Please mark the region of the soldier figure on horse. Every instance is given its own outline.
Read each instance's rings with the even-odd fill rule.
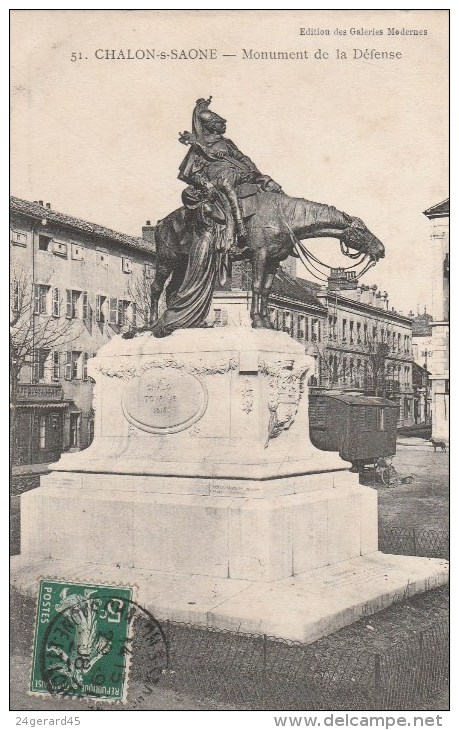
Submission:
[[[232,261],[243,258],[251,260],[252,270],[252,298],[250,314],[253,328],[271,328],[268,307],[270,293],[279,264],[289,256],[297,255],[310,273],[320,264],[328,269],[304,244],[304,239],[334,237],[338,239],[343,253],[355,261],[353,269],[362,264],[361,276],[384,255],[384,247],[359,218],[353,217],[331,206],[288,196],[272,178],[261,173],[251,159],[242,153],[234,143],[225,137],[226,121],[209,109],[210,99],[197,101],[193,112],[192,131],[180,133],[179,141],[191,147],[180,167],[179,176],[187,185],[182,194],[183,206],[159,221],[155,229],[155,239],[157,263],[155,277],[151,284],[150,322],[141,329],[150,331],[157,337],[164,337],[177,329],[203,326],[210,310],[215,283],[218,279],[223,286]],[[158,317],[158,301],[165,287],[167,309]],[[124,336],[134,336],[135,330]]]
[[[283,189],[270,177],[261,173],[251,159],[242,153],[234,143],[224,136],[226,129],[226,120],[208,109],[212,97],[206,100],[199,98],[194,109],[192,123],[192,133],[186,132],[180,133],[179,141],[191,146],[179,169],[178,178],[191,186],[182,193],[182,200],[185,206],[191,209],[204,198],[208,200],[219,198],[228,218],[228,212],[232,219],[226,222],[235,233],[229,236],[230,244],[227,248],[233,256],[241,255],[247,240],[247,234],[237,193],[237,186],[247,183],[256,184],[262,191],[279,192]]]

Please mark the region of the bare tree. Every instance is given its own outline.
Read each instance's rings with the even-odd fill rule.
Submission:
[[[40,353],[53,350],[75,340],[81,333],[75,329],[73,320],[51,314],[44,315],[40,310],[40,294],[27,271],[22,269],[18,271],[12,271],[10,282],[10,377],[11,401],[14,407],[16,402],[18,381],[22,369],[27,365],[32,368]],[[57,307],[61,308],[60,300]]]
[[[127,292],[137,316],[129,322],[129,328],[133,329],[137,326],[144,326],[148,325],[149,321],[151,302],[151,281],[144,276],[140,275],[135,277],[130,278],[127,288]]]

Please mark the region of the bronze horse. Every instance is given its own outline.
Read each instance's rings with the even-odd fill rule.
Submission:
[[[256,328],[272,328],[267,308],[273,281],[280,263],[290,255],[301,255],[306,249],[301,243],[302,239],[332,237],[339,239],[342,251],[352,258],[367,257],[368,263],[365,269],[384,256],[384,246],[367,228],[361,220],[338,210],[335,207],[288,196],[284,193],[258,192],[254,212],[246,219],[247,235],[246,257],[252,261],[253,280],[251,314],[252,326]],[[156,276],[151,286],[150,326],[145,328],[153,331],[156,336],[163,336],[180,327],[196,327],[203,323],[209,311],[218,267],[218,256],[215,252],[215,228],[221,227],[225,220],[214,216],[214,227],[195,235],[194,213],[182,207],[174,211],[157,224],[155,231],[157,258]],[[158,321],[158,301],[166,282],[172,276],[166,290],[167,311]],[[351,254],[350,249],[358,253]]]

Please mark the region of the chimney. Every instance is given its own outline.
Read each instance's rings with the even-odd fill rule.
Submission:
[[[42,206],[44,205],[44,201],[42,200],[37,201],[40,203],[38,204]]]
[[[153,251],[156,251],[155,230],[155,226],[152,226],[150,220],[146,220],[146,225],[142,227],[142,238],[143,238],[153,244]]]
[[[51,205],[48,201],[46,204],[46,208],[51,209]]]

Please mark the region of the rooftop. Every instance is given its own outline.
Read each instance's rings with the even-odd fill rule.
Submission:
[[[425,311],[424,314],[419,314],[412,319],[412,336],[424,337],[432,335],[432,323],[433,319],[432,315],[428,314]]]
[[[10,209],[11,213],[21,214],[36,220],[46,219],[55,223],[71,229],[113,242],[132,250],[150,254],[155,253],[151,243],[145,239],[138,237],[133,237],[98,224],[94,223],[59,212],[37,202],[32,202],[12,196],[10,198]]]
[[[449,197],[443,201],[423,211],[423,214],[427,216],[430,219],[444,217],[449,217]]]
[[[273,295],[282,298],[282,297],[293,300],[296,300],[308,305],[325,310],[326,309],[316,296],[316,292],[319,287],[312,282],[296,277],[292,277],[285,272],[280,268],[274,280],[272,291]]]

